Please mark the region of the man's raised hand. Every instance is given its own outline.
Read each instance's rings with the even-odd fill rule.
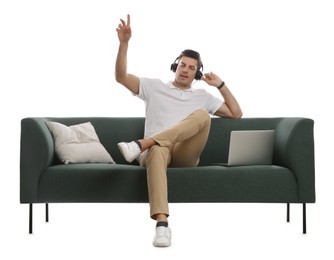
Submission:
[[[116,29],[120,43],[121,42],[127,43],[131,37],[130,17],[130,16],[128,13],[127,18],[127,22],[126,22],[122,19],[120,19],[121,22]]]

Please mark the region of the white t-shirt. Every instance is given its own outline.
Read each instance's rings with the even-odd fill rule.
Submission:
[[[145,131],[144,138],[151,137],[160,132],[170,127],[175,125],[196,110],[201,109],[208,111],[212,116],[224,102],[220,98],[215,97],[203,89],[196,89],[192,87],[186,90],[182,90],[174,86],[171,81],[167,83],[165,83],[158,79],[140,78],[139,92],[138,97],[144,101],[146,106],[146,110]]]

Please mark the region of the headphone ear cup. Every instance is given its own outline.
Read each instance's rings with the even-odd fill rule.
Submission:
[[[178,64],[174,62],[175,63],[171,64],[171,69],[173,72],[177,72],[176,71]]]
[[[201,80],[201,79],[203,75],[201,71],[199,69],[196,73],[195,78],[197,80]]]

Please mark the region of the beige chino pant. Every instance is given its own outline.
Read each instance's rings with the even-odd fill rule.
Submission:
[[[157,214],[162,213],[169,216],[167,178],[167,167],[192,167],[198,165],[200,155],[206,145],[211,123],[210,115],[204,110],[197,110],[176,125],[152,137],[158,144],[151,147],[148,151],[146,157],[147,178],[150,209],[150,215],[154,220]]]

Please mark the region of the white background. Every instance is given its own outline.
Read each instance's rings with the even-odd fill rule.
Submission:
[[[334,256],[332,249],[333,233],[333,171],[331,166],[333,141],[332,98],[334,60],[333,41],[334,8],[330,0],[280,0],[182,1],[178,0],[160,1],[146,0],[98,1],[61,0],[55,1],[29,1],[1,0],[0,5],[0,78],[1,157],[0,186],[1,212],[0,217],[1,259],[116,259],[154,259],[170,259],[215,257],[225,259],[301,259],[305,257],[329,259]],[[302,235],[302,210],[300,205],[291,205],[291,224],[285,223],[285,204],[172,204],[170,222],[173,232],[172,248],[156,249],[151,244],[155,223],[148,218],[148,204],[50,204],[50,224],[44,224],[44,205],[35,205],[34,234],[28,235],[28,206],[19,204],[19,160],[20,120],[25,117],[40,116],[145,116],[143,103],[114,81],[114,68],[118,45],[116,30],[120,18],[125,18],[129,12],[132,19],[132,35],[128,56],[128,70],[133,74],[167,80],[174,79],[169,66],[183,49],[191,48],[201,52],[205,72],[213,71],[223,79],[240,102],[245,117],[308,117],[315,120],[316,178],[317,202],[308,206],[308,235]],[[218,91],[206,86],[204,82],[198,82],[194,86],[206,88],[219,97]]]

